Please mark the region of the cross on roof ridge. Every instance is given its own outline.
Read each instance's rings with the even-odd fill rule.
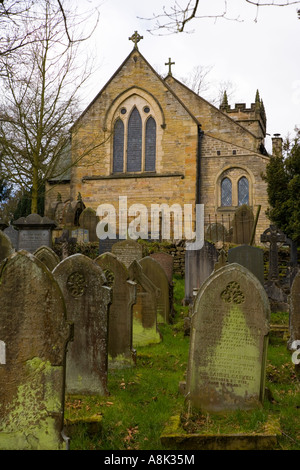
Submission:
[[[137,45],[140,40],[143,39],[143,35],[142,37],[138,32],[139,31],[135,31],[133,35],[130,38],[129,36],[129,40],[133,41],[135,45],[134,46],[135,49],[138,49]]]

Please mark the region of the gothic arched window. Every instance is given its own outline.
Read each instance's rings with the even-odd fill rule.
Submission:
[[[247,178],[243,176],[243,177],[240,178],[238,182],[238,205],[240,206],[244,204],[249,205],[249,183]]]
[[[221,185],[221,206],[232,206],[232,184],[230,179],[226,177],[222,180]]]
[[[114,126],[113,147],[113,171],[114,173],[119,172],[123,172],[124,160],[124,125],[122,120],[121,119],[117,119]]]
[[[156,124],[155,120],[151,117],[147,120],[146,124],[145,143],[145,171],[155,171],[156,149]]]
[[[141,171],[142,161],[142,122],[140,114],[137,108],[135,107],[132,112],[129,119],[128,124],[127,154],[127,171],[130,172]]]

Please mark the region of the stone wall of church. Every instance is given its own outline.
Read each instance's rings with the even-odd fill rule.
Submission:
[[[270,158],[259,154],[247,152],[244,148],[204,135],[202,144],[201,163],[201,193],[202,197],[201,201],[205,207],[205,222],[207,227],[209,221],[213,223],[217,214],[218,223],[222,223],[222,215],[226,229],[229,225],[229,221],[233,221],[234,213],[238,206],[237,185],[240,178],[244,175],[249,182],[249,205],[252,209],[255,217],[259,205],[261,205],[260,215],[258,221],[255,242],[259,245],[260,235],[269,225],[269,221],[266,215],[266,211],[268,207],[267,190],[267,186],[261,176],[264,171]],[[221,202],[221,182],[224,177],[229,177],[232,182],[232,206],[226,207],[222,207]]]
[[[113,204],[118,211],[119,196],[128,196],[128,207],[135,203],[144,204],[150,212],[151,204],[185,204],[195,204],[196,191],[198,136],[198,126],[194,119],[178,101],[141,56],[134,51],[124,64],[82,116],[73,132],[72,143],[73,160],[78,159],[87,149],[91,149],[85,157],[79,159],[78,164],[72,168],[71,195],[75,200],[79,191],[85,204],[96,210],[100,204]],[[157,152],[155,174],[150,174],[146,172],[122,174],[112,172],[113,146],[112,132],[114,123],[117,118],[123,119],[121,112],[122,108],[130,110],[134,106],[141,106],[141,103],[147,103],[157,123]]]

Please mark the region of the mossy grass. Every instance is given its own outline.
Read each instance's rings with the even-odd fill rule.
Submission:
[[[185,380],[189,349],[189,337],[184,336],[181,321],[187,314],[188,309],[181,304],[184,294],[184,279],[175,277],[174,284],[175,317],[172,324],[158,326],[163,338],[161,343],[137,348],[137,363],[135,367],[119,370],[108,370],[108,388],[111,394],[105,397],[93,396],[66,396],[65,414],[66,418],[82,418],[83,422],[71,436],[71,449],[94,450],[165,450],[160,439],[166,425],[171,423],[174,416],[181,416],[181,421],[186,419],[188,410],[183,396],[179,390],[179,382]],[[291,357],[291,352],[287,350],[286,339],[271,336],[269,343],[266,376],[266,387],[268,391],[262,408],[249,412],[239,411],[225,415],[214,416],[190,410],[188,416],[195,429],[198,419],[198,432],[201,428],[200,421],[209,432],[229,433],[244,432],[257,433],[265,429],[269,422],[277,422],[280,430],[276,449],[291,450],[300,450],[300,386]],[[84,419],[98,414],[102,416],[102,432],[94,435],[88,434]],[[280,315],[286,318],[286,313],[279,313],[277,318],[280,322]]]

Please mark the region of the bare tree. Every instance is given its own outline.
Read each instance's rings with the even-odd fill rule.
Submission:
[[[0,158],[3,177],[24,190],[31,189],[32,195],[31,211],[36,213],[39,189],[55,171],[63,171],[57,163],[68,150],[69,142],[69,129],[79,115],[79,93],[91,72],[89,64],[84,65],[80,53],[81,42],[65,37],[65,20],[59,13],[60,5],[54,0],[44,0],[42,6],[38,4],[33,26],[31,15],[26,14],[22,24],[22,36],[26,37],[28,31],[32,40],[15,55],[8,54],[0,57],[4,77],[1,84],[2,90],[0,101]],[[94,144],[90,142],[81,153],[82,157]],[[69,19],[75,16],[64,10]],[[68,33],[71,34],[71,22]]]
[[[243,21],[242,15],[231,16],[229,12],[227,0],[223,0],[221,7],[219,8],[215,2],[204,2],[201,4],[200,0],[186,0],[182,5],[177,0],[168,9],[164,6],[161,13],[154,14],[152,18],[147,18],[148,20],[155,21],[154,27],[149,30],[149,32],[159,34],[170,34],[183,32],[187,32],[187,25],[193,20],[209,18],[215,21],[220,19],[232,21]],[[242,0],[246,3],[254,6],[256,10],[254,18],[254,21],[257,21],[259,8],[268,6],[277,7],[288,7],[296,4],[300,5],[300,0],[259,0],[255,1],[251,0]],[[300,17],[300,10],[298,10],[298,14]]]
[[[209,90],[210,86],[209,82],[207,80],[208,75],[214,67],[212,66],[197,65],[199,66],[194,67],[188,77],[184,77],[180,80],[198,95],[205,93]]]
[[[36,40],[36,33],[38,28],[41,27],[41,18],[44,0],[0,0],[0,56],[11,54]],[[53,6],[56,5],[56,11],[57,15],[62,21],[64,28],[64,32],[67,41],[71,42],[84,40],[84,37],[73,36],[74,28],[75,15],[70,16],[70,10],[65,7],[66,0],[53,0]],[[78,25],[86,20],[93,18],[93,23],[90,22],[91,27],[91,31],[87,33],[87,37],[93,32],[98,23],[99,17],[99,13],[97,8],[93,8],[92,10],[80,15],[76,14],[76,21]],[[31,26],[24,32],[23,24],[26,19],[30,18]]]

